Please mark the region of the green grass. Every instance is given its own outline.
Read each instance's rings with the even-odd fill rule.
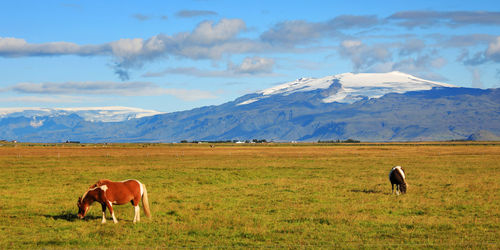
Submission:
[[[379,145],[284,145],[278,144],[238,146],[226,144],[211,148],[206,145],[136,144],[100,145],[12,145],[0,148],[0,244],[0,248],[85,248],[218,247],[357,248],[361,247],[372,248],[500,248],[500,226],[500,144],[441,144]],[[147,185],[153,218],[149,221],[141,211],[141,223],[132,224],[133,209],[131,205],[114,206],[119,223],[115,225],[110,221],[102,226],[100,205],[94,204],[85,220],[76,219],[76,200],[100,177],[115,180],[138,179]],[[405,168],[409,185],[408,194],[397,196],[391,194],[388,172],[393,165],[401,165]]]

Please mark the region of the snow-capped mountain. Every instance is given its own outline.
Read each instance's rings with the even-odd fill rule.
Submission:
[[[34,119],[31,123],[33,127],[38,127],[42,125],[43,121],[36,117],[54,117],[75,114],[87,121],[94,122],[117,122],[161,114],[161,112],[137,108],[114,106],[110,107],[91,107],[69,108],[39,108],[35,107],[17,108],[0,108],[0,119],[14,117],[26,117]]]
[[[276,95],[286,96],[294,93],[311,91],[316,90],[322,90],[323,102],[328,103],[336,102],[341,103],[353,103],[364,98],[378,98],[388,93],[403,93],[411,91],[429,90],[435,87],[456,87],[449,84],[426,80],[411,75],[396,71],[387,73],[346,73],[320,78],[302,78],[257,92],[258,96],[242,102],[239,105],[249,104]]]
[[[347,73],[316,79],[304,78],[240,97],[231,102],[179,112],[160,114],[155,111],[118,107],[70,109],[0,109],[0,140],[15,140],[25,142],[60,142],[70,140],[85,142],[178,142],[184,140],[240,140],[263,139],[270,141],[322,141],[354,139],[364,141],[422,141],[445,140],[498,140],[500,136],[500,89],[488,89],[464,88],[423,79],[399,72],[375,74],[357,74]]]

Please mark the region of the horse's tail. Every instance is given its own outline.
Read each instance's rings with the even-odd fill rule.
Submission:
[[[142,201],[143,205],[143,209],[145,213],[148,218],[151,218],[151,214],[149,204],[147,190],[145,185],[143,184],[142,183],[143,191]]]

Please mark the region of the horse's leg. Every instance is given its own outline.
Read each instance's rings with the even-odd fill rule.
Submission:
[[[396,185],[396,195],[399,195],[400,194],[399,190],[399,186],[401,185],[397,184]]]
[[[102,212],[103,216],[102,217],[102,224],[106,223],[106,215],[105,217],[106,206],[105,204],[101,204],[102,208]]]
[[[131,201],[131,203],[134,207],[134,209],[135,213],[133,222],[136,223],[134,222],[139,222],[140,220],[140,213],[139,200],[137,199],[135,199]]]
[[[136,223],[134,222],[139,222],[140,220],[140,210],[139,205],[135,205],[137,206],[134,206],[135,212],[135,214],[133,222]]]
[[[392,191],[391,195],[392,194],[394,194],[394,183],[391,183]]]
[[[112,207],[112,203],[110,201],[106,201],[107,208],[108,208],[111,214],[113,221],[115,224],[118,223],[118,222],[114,214],[113,208]]]

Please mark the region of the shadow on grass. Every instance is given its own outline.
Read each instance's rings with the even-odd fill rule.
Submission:
[[[360,192],[370,194],[378,193],[382,193],[382,191],[370,189],[354,189],[350,191],[352,192],[356,192],[356,193]]]
[[[42,215],[47,218],[51,218],[55,220],[59,220],[74,221],[79,220],[79,219],[76,212],[66,211],[64,211],[59,214],[55,215]],[[83,219],[86,220],[92,220],[99,219],[102,217],[92,215],[88,215]]]

